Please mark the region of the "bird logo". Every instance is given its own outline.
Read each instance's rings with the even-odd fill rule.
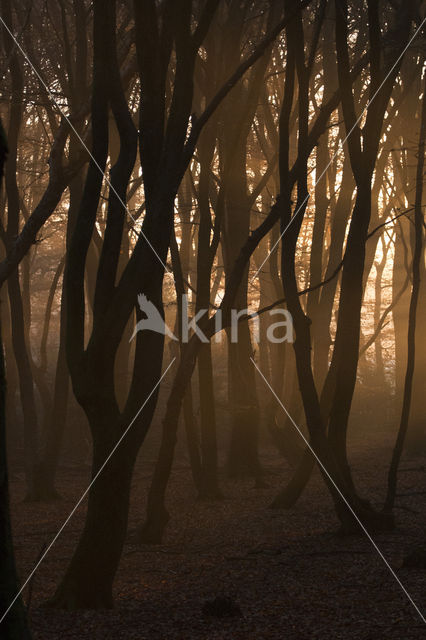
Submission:
[[[174,334],[170,330],[164,321],[160,313],[153,303],[147,299],[147,297],[143,294],[138,294],[138,302],[140,309],[147,317],[137,322],[129,342],[131,342],[139,331],[148,330],[165,335],[176,341],[178,340]]]

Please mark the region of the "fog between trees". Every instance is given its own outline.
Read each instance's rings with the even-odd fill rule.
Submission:
[[[1,379],[1,610],[3,638],[48,637],[50,610],[112,609],[115,579],[127,547],[168,549],[168,532],[174,525],[169,493],[196,510],[201,503],[214,510],[236,490],[234,514],[238,514],[248,486],[260,497],[265,518],[270,506],[286,514],[287,523],[314,486],[325,491],[317,512],[332,505],[326,525],[347,540],[363,536],[376,563],[375,537],[386,543],[400,527],[423,526],[425,505],[416,497],[403,524],[399,522],[401,466],[423,468],[426,442],[426,343],[423,333],[426,305],[424,154],[426,126],[423,3],[418,0],[348,2],[341,0],[71,1],[1,0],[1,110],[0,167],[4,176],[0,193],[2,370]],[[67,535],[66,527],[51,551],[50,542],[88,486],[73,550],[55,569],[53,589],[37,589],[37,572],[26,582],[37,560],[42,564]],[[14,535],[22,518],[27,541],[29,517],[46,543],[23,562],[16,548],[17,578],[11,533],[9,488]],[[426,567],[424,534],[401,550],[405,566]],[[253,637],[295,637],[283,620],[256,624]],[[155,637],[196,637],[189,627],[178,631],[160,610],[163,631]],[[30,624],[24,607],[35,593],[36,606],[47,600],[50,608]],[[424,578],[423,592],[409,603],[409,615],[423,626]],[[64,503],[69,490],[75,498],[57,521],[51,505]],[[204,637],[245,637],[225,628]],[[182,467],[189,485],[174,484],[176,468]],[[143,501],[134,495],[140,473],[145,479]],[[369,481],[370,465],[380,470],[380,480]],[[353,620],[346,637],[361,637]],[[326,630],[316,637],[343,637]],[[204,616],[220,616],[213,605]],[[421,497],[423,484],[410,488]],[[143,608],[144,586],[137,590]]]

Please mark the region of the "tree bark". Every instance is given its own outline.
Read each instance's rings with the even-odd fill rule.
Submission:
[[[388,490],[384,507],[384,511],[391,511],[394,505],[397,487],[397,472],[404,446],[404,442],[408,427],[410,414],[416,353],[416,325],[421,279],[421,262],[423,251],[423,225],[424,221],[423,206],[423,191],[426,124],[426,85],[424,83],[418,153],[415,202],[414,213],[415,235],[412,270],[412,288],[409,311],[409,317],[407,339],[407,365],[404,384],[403,400],[399,430],[393,453],[388,476]]]
[[[0,616],[2,617],[20,589],[16,571],[11,528],[9,502],[9,493],[7,459],[6,426],[6,382],[3,343],[0,324],[0,538],[3,542],[0,546]],[[20,595],[0,625],[0,632],[3,638],[28,640],[32,637],[28,626],[26,612]],[[4,164],[6,160],[7,151],[6,136],[0,119],[0,193],[2,185]],[[10,0],[2,0],[1,4],[4,17],[12,27]]]

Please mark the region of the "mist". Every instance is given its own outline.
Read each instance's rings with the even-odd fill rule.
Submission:
[[[121,0],[0,0],[0,428],[0,639],[245,639],[421,638],[425,628],[426,510],[426,341],[422,331],[426,313],[426,280],[424,167],[426,127],[424,3],[420,1],[340,0]]]

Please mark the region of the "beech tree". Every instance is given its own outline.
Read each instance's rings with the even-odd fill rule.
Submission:
[[[421,450],[425,435],[422,384],[425,358],[420,319],[424,308],[424,51],[412,42],[422,35],[418,0],[347,2],[343,0],[210,0],[70,1],[1,0],[1,44],[4,60],[1,110],[8,136],[1,136],[0,161],[8,138],[5,188],[0,193],[0,281],[3,285],[1,375],[1,487],[5,598],[11,601],[19,588],[12,552],[6,461],[6,428],[12,468],[25,472],[26,497],[33,502],[58,500],[70,464],[85,484],[84,465],[91,462],[87,510],[77,546],[49,604],[55,608],[112,608],[114,581],[126,541],[134,471],[146,437],[150,470],[145,515],[131,543],[161,544],[170,518],[167,493],[176,456],[184,460],[197,497],[210,502],[223,499],[230,488],[268,489],[269,454],[285,459],[290,471],[270,507],[291,509],[306,488],[317,463],[332,500],[340,533],[386,531],[395,527],[400,460]],[[383,398],[383,414],[370,410],[394,447],[383,510],[372,505],[356,486],[357,467],[350,459],[349,426],[359,424],[358,403],[378,403]],[[270,311],[290,313],[294,344],[275,344],[269,331],[279,335]],[[140,300],[146,301],[171,330],[140,330],[146,315]],[[6,619],[29,636],[22,601],[18,598]],[[200,329],[185,336],[182,315],[185,305]],[[177,447],[181,420],[185,429],[186,451]],[[237,343],[233,336],[235,313],[239,311]],[[223,327],[224,345],[215,339]],[[21,475],[10,476],[20,489]]]
[[[0,528],[2,544],[0,550],[0,602],[2,613],[7,610],[19,589],[13,548],[9,508],[9,488],[6,449],[6,384],[3,342],[0,330]],[[18,599],[1,625],[1,630],[5,637],[19,637],[30,640],[31,636],[28,626],[24,606],[21,598]],[[0,194],[2,187],[4,167],[8,151],[7,141],[1,120],[0,121]]]

